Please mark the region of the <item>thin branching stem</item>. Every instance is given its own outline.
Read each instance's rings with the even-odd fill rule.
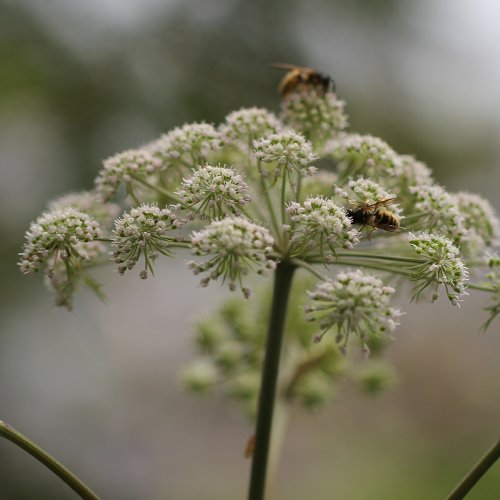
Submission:
[[[471,490],[481,478],[494,464],[500,457],[500,437],[496,442],[454,489],[446,498],[446,500],[462,500]]]
[[[135,180],[154,191],[165,196],[167,198],[174,203],[181,203],[181,199],[174,193],[165,189],[160,186],[156,186],[150,183],[142,178],[138,176],[130,176]]]
[[[84,500],[99,500],[98,496],[76,476],[68,469],[58,461],[29,439],[5,422],[0,421],[0,436],[10,441],[31,455],[54,473]]]

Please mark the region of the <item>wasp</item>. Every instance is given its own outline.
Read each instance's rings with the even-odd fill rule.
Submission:
[[[314,90],[323,95],[328,92],[335,91],[335,82],[330,76],[323,74],[311,68],[298,66],[292,64],[280,63],[275,63],[271,65],[277,68],[289,70],[282,79],[278,87],[278,91],[283,98],[291,92],[297,92]]]
[[[352,220],[354,224],[359,224],[365,226],[382,229],[386,231],[395,232],[401,230],[400,217],[386,208],[387,205],[396,203],[397,197],[392,198],[384,199],[372,204],[362,204],[347,210],[347,214]]]

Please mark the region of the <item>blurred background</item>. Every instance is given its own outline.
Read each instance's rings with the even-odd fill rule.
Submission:
[[[89,189],[104,157],[149,141],[176,125],[201,120],[220,122],[230,110],[257,104],[278,111],[277,83],[282,75],[267,64],[282,61],[312,66],[335,77],[339,95],[346,100],[352,130],[380,136],[401,153],[412,153],[432,167],[439,182],[452,190],[467,189],[488,197],[499,212],[500,112],[500,3],[490,0],[353,0],[346,2],[331,0],[169,0],[88,0],[84,2],[57,0],[0,0],[0,225],[2,230],[0,297],[0,418],[12,424],[61,460],[106,499],[235,500],[246,496],[249,463],[242,454],[250,428],[237,411],[220,398],[200,400],[183,393],[178,384],[178,368],[195,357],[191,331],[193,322],[225,297],[213,284],[209,291],[197,288],[197,280],[177,262],[165,262],[154,278],[143,282],[134,275],[118,277],[110,267],[100,278],[112,303],[107,306],[84,292],[76,296],[74,312],[55,309],[40,277],[27,279],[15,267],[24,231],[50,199],[70,191]],[[399,297],[400,306],[407,312],[387,355],[398,371],[399,385],[376,399],[362,397],[352,386],[342,385],[330,407],[314,416],[298,410],[292,417],[273,493],[275,499],[353,500],[442,498],[498,436],[500,417],[500,339],[498,322],[485,334],[479,333],[486,297],[474,292],[459,310],[446,303],[410,305],[408,295]],[[65,485],[28,455],[3,439],[0,443],[0,499],[75,498]],[[500,499],[500,469],[497,463],[470,496],[471,500]]]

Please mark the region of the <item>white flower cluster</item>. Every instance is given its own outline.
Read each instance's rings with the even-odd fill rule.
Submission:
[[[249,296],[250,290],[242,286],[242,277],[252,270],[262,273],[267,269],[275,268],[275,263],[271,258],[273,243],[273,238],[267,229],[242,217],[228,217],[219,221],[215,221],[202,230],[192,233],[191,242],[193,254],[200,256],[211,256],[209,260],[201,263],[190,261],[187,266],[196,274],[209,271],[209,275],[201,281],[201,286],[207,286],[210,280],[217,280],[220,276],[224,281],[228,280],[230,289],[234,291],[239,284],[245,296]]]
[[[336,204],[329,198],[319,196],[307,198],[303,203],[291,202],[286,210],[290,215],[294,227],[292,241],[294,245],[293,255],[303,255],[312,251],[319,251],[322,256],[326,247],[335,255],[335,247],[350,248],[359,241],[359,231],[352,227],[352,223],[344,208]]]
[[[256,157],[265,163],[278,163],[276,174],[283,174],[284,169],[289,170],[294,169],[298,171],[301,176],[310,175],[316,173],[317,169],[309,165],[318,158],[314,151],[311,143],[305,139],[302,135],[290,130],[287,130],[279,133],[267,135],[258,140],[254,141],[254,148]]]
[[[210,218],[222,218],[228,211],[234,214],[238,213],[240,207],[251,200],[247,186],[242,176],[238,174],[231,168],[207,165],[197,169],[191,177],[182,179],[182,187],[184,188],[177,193],[181,200],[182,204],[186,206],[202,217],[207,216]]]
[[[398,309],[391,306],[389,300],[396,290],[386,285],[377,277],[364,273],[360,270],[349,272],[342,272],[337,275],[336,279],[323,282],[318,284],[315,290],[308,292],[309,298],[316,303],[306,307],[306,312],[310,321],[319,321],[320,333],[314,338],[318,342],[330,328],[336,327],[336,340],[344,353],[346,349],[350,333],[356,334],[361,340],[364,348],[367,349],[367,342],[372,335],[378,336],[392,332],[399,323],[399,319],[402,313]]]
[[[347,117],[344,110],[345,106],[345,102],[337,98],[335,94],[331,92],[323,94],[312,91],[310,92],[294,92],[289,94],[282,100],[281,109],[281,118],[284,123],[305,136],[315,144],[319,145],[330,139],[338,132],[343,130],[347,127],[348,123]]]
[[[464,218],[464,226],[468,231],[470,239],[478,243],[479,247],[498,245],[500,238],[500,222],[494,210],[489,201],[476,194],[465,192],[457,192],[454,196],[459,208],[461,214]]]
[[[387,143],[380,139],[370,135],[348,134],[342,134],[336,138],[328,142],[325,146],[325,153],[329,155],[337,162],[339,173],[353,177],[360,175],[366,175],[377,180],[388,175],[393,175],[395,167],[398,162],[398,155]]]
[[[415,298],[418,298],[421,293],[429,286],[434,285],[434,292],[432,298],[433,303],[438,297],[438,289],[439,285],[444,285],[448,297],[453,305],[457,305],[462,295],[466,294],[466,287],[465,283],[468,279],[468,270],[460,257],[460,253],[457,247],[453,244],[451,240],[443,236],[421,232],[415,235],[410,233],[409,238],[409,242],[412,247],[419,256],[425,259],[424,263],[414,265],[411,269],[412,273],[410,279],[418,282],[415,288]]]
[[[356,204],[373,205],[381,201],[396,198],[395,195],[387,191],[379,184],[363,177],[359,177],[356,179],[350,179],[347,184],[347,188],[350,192],[347,191],[338,187],[335,188],[335,192],[350,203],[356,205]]]
[[[139,149],[136,150],[128,150],[111,157],[103,161],[103,168],[99,173],[95,181],[97,191],[103,198],[106,201],[116,194],[121,184],[124,183],[130,190],[130,185],[136,176],[143,178],[159,170],[161,166],[161,162],[146,151]]]
[[[219,128],[222,140],[225,144],[231,144],[242,147],[252,148],[253,141],[271,133],[275,133],[282,128],[281,122],[275,115],[264,108],[253,107],[249,108],[245,108],[232,112],[226,116],[225,121]]]
[[[98,223],[87,214],[71,207],[44,213],[32,224],[26,234],[26,239],[19,263],[21,271],[25,274],[33,274],[47,265],[49,276],[53,274],[53,270],[59,258],[65,261],[69,272],[73,261],[78,262],[86,257],[79,252],[78,246],[80,243],[93,241],[101,236],[101,230]]]
[[[464,218],[460,211],[457,200],[440,185],[436,185],[418,186],[410,188],[410,192],[414,194],[416,199],[415,208],[422,213],[422,219],[426,221],[426,225],[445,235],[450,238],[456,243],[462,243],[466,235],[466,230],[464,226]]]
[[[145,280],[148,276],[148,269],[153,275],[153,263],[160,253],[164,255],[171,255],[169,247],[175,239],[170,232],[182,226],[183,222],[176,214],[173,209],[167,208],[160,209],[157,205],[144,204],[136,208],[131,209],[129,213],[124,213],[122,217],[116,220],[111,243],[114,248],[113,258],[118,267],[119,274],[123,274],[127,269],[131,270],[136,264],[142,255],[144,255],[144,267],[139,276]]]
[[[118,214],[120,210],[118,205],[114,203],[104,203],[102,198],[97,191],[84,191],[77,193],[70,193],[51,201],[48,205],[50,211],[63,209],[69,207],[77,209],[83,212],[87,213],[104,226],[111,224]]]
[[[222,143],[220,135],[216,128],[212,125],[207,123],[194,123],[185,125],[174,129],[153,142],[144,147],[145,149],[162,162],[162,169],[168,169],[172,164],[185,163],[189,166],[203,164],[207,162],[213,152],[217,151],[222,147]]]
[[[394,174],[399,180],[400,184],[404,184],[409,187],[421,186],[425,186],[433,184],[432,174],[430,169],[422,162],[410,155],[399,155],[398,161],[395,166]]]

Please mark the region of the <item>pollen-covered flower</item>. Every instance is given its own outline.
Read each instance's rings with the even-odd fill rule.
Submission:
[[[197,169],[191,177],[182,180],[182,189],[177,194],[181,199],[182,203],[198,214],[202,217],[207,216],[210,218],[221,218],[228,212],[237,214],[241,206],[250,201],[250,197],[247,185],[242,176],[238,174],[231,168],[206,165]]]
[[[69,193],[51,201],[48,205],[50,211],[63,209],[69,207],[79,210],[88,214],[104,226],[110,224],[117,216],[120,210],[118,205],[114,203],[104,203],[102,198],[97,191],[85,191],[77,193]]]
[[[243,217],[228,217],[221,220],[213,222],[203,230],[193,233],[191,237],[192,250],[195,255],[202,256],[210,256],[209,260],[200,263],[192,261],[188,263],[188,267],[196,274],[209,271],[209,275],[202,280],[202,286],[207,286],[210,280],[217,280],[220,276],[224,281],[228,280],[230,289],[234,290],[239,285],[246,297],[251,292],[242,286],[242,277],[252,270],[262,273],[267,269],[271,269],[276,266],[270,256],[273,244],[273,238],[267,229],[251,222]]]
[[[316,250],[323,256],[326,247],[335,255],[335,247],[350,248],[359,241],[359,231],[352,227],[352,223],[344,208],[334,203],[331,199],[318,196],[307,198],[303,203],[291,202],[286,210],[290,214],[294,227],[292,235],[292,243],[294,243],[294,255],[301,255]]]
[[[233,112],[226,116],[225,122],[220,127],[220,131],[221,137],[224,143],[247,147],[252,147],[253,141],[271,133],[275,133],[282,128],[281,123],[277,117],[265,108],[252,107],[250,108],[243,108]]]
[[[414,194],[416,199],[415,209],[422,213],[419,221],[423,221],[427,227],[432,227],[434,231],[439,231],[457,243],[462,243],[467,234],[464,224],[464,218],[460,211],[458,203],[456,199],[442,187],[438,185],[423,185],[410,188],[410,192]]]
[[[434,290],[432,297],[433,303],[438,297],[438,289],[440,285],[444,286],[448,297],[453,305],[457,305],[462,295],[466,295],[466,288],[465,283],[468,279],[468,270],[461,259],[459,250],[447,237],[422,232],[414,235],[410,233],[409,238],[409,243],[419,256],[426,261],[411,268],[412,273],[410,279],[417,282],[414,298],[418,297],[427,287],[432,286]]]
[[[313,91],[309,92],[294,92],[286,95],[281,104],[281,118],[285,124],[304,135],[316,145],[324,143],[325,141],[334,137],[336,133],[346,128],[348,123],[347,117],[344,110],[345,106],[345,102],[338,99],[334,93],[330,92],[323,94]]]
[[[144,147],[148,152],[161,161],[162,169],[168,169],[174,165],[184,164],[190,167],[206,163],[209,159],[211,154],[221,148],[222,143],[220,134],[213,125],[206,123],[193,123],[184,125],[174,129],[153,142]]]
[[[171,235],[172,231],[182,226],[183,222],[176,214],[173,209],[177,207],[159,209],[156,205],[144,204],[131,210],[115,221],[115,227],[112,233],[113,259],[118,265],[118,270],[121,275],[127,270],[131,270],[136,264],[143,254],[144,258],[144,267],[140,274],[141,279],[146,279],[148,275],[148,269],[153,275],[153,263],[160,253],[167,256],[171,255],[170,244],[175,241],[175,237]]]
[[[295,169],[301,176],[310,175],[316,173],[317,169],[309,165],[317,159],[317,155],[313,152],[312,144],[301,135],[290,130],[287,130],[279,133],[267,135],[258,140],[254,141],[254,148],[256,157],[265,163],[278,163],[277,167],[275,171],[277,175],[285,173],[289,170]]]
[[[459,208],[461,214],[464,218],[464,226],[469,232],[471,239],[477,242],[480,247],[489,246],[498,243],[500,236],[500,222],[494,210],[489,201],[474,193],[462,192],[457,192],[454,196]]]
[[[337,163],[338,172],[343,177],[354,177],[360,175],[365,175],[377,180],[388,175],[393,175],[395,167],[398,162],[398,155],[387,143],[380,139],[370,135],[348,134],[341,134],[336,138],[328,142],[325,146],[325,153],[331,156]]]
[[[86,258],[79,250],[79,244],[93,241],[101,236],[101,230],[98,223],[87,214],[71,207],[43,213],[30,227],[26,234],[26,239],[19,263],[21,271],[25,274],[32,274],[47,266],[49,275],[53,274],[53,270],[59,259],[63,260],[67,266],[68,274],[76,263]]]
[[[161,162],[146,151],[138,149],[136,150],[128,150],[111,157],[103,161],[103,168],[99,173],[95,181],[97,192],[102,196],[105,201],[109,200],[118,190],[122,182],[129,190],[134,178],[138,177],[143,178],[159,170],[161,166]]]
[[[306,307],[306,312],[310,321],[319,321],[320,333],[315,337],[315,341],[320,341],[324,334],[334,326],[336,330],[336,340],[345,354],[350,333],[353,333],[359,337],[366,351],[370,336],[378,336],[392,332],[399,323],[399,319],[402,313],[390,304],[390,299],[396,290],[389,286],[385,286],[379,278],[356,270],[357,271],[339,273],[334,280],[329,280],[318,284],[315,290],[308,292],[309,298],[313,301],[312,305]]]

